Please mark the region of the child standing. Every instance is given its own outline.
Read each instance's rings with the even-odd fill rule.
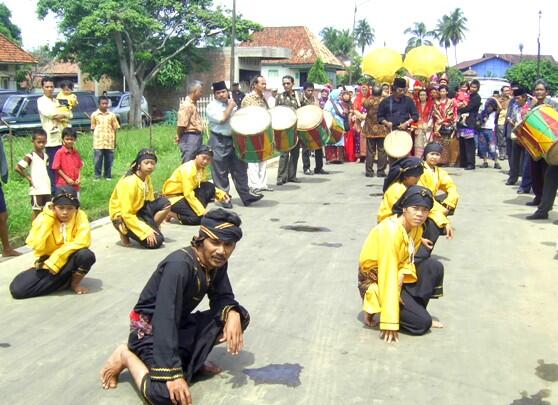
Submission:
[[[496,129],[498,106],[496,101],[493,97],[486,100],[484,109],[480,115],[480,120],[481,126],[479,135],[478,148],[480,157],[482,158],[484,162],[481,166],[481,168],[488,168],[488,156],[494,161],[494,169],[502,169],[498,161],[497,161],[496,138],[495,127]]]
[[[3,250],[2,251],[2,257],[12,257],[21,255],[21,253],[14,249],[10,244],[8,230],[8,211],[2,187],[2,184],[8,182],[9,169],[5,153],[2,139],[0,137],[0,239],[2,243]]]
[[[60,83],[61,89],[56,98],[58,103],[57,112],[59,114],[69,114],[69,117],[64,119],[60,120],[60,125],[62,128],[71,126],[70,122],[73,116],[72,111],[79,103],[77,97],[73,92],[73,83],[69,81],[64,81]]]
[[[32,136],[32,142],[34,147],[33,151],[25,155],[18,163],[15,169],[17,173],[28,180],[30,186],[29,193],[31,197],[32,211],[32,219],[34,220],[43,209],[46,204],[51,198],[51,184],[47,169],[48,167],[48,156],[45,151],[45,146],[47,142],[47,133],[42,129],[36,129]],[[30,173],[25,172],[28,167]]]
[[[51,168],[56,172],[56,187],[57,189],[63,186],[68,185],[72,186],[77,193],[79,199],[80,181],[80,171],[83,166],[83,162],[79,153],[76,149],[75,146],[77,135],[74,129],[70,128],[65,128],[62,132],[63,146],[57,151]]]
[[[91,115],[91,127],[93,131],[93,139],[95,180],[100,180],[104,165],[104,176],[107,181],[112,179],[111,173],[114,157],[114,150],[116,147],[116,137],[118,128],[120,128],[116,115],[108,110],[109,106],[109,99],[105,96],[99,97],[99,109]]]

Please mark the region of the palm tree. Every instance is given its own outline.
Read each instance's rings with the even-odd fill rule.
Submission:
[[[353,34],[357,45],[361,48],[361,54],[364,54],[364,49],[367,45],[371,45],[375,40],[375,36],[374,29],[370,27],[370,26],[366,20],[363,19],[358,21]]]
[[[339,35],[339,30],[335,29],[336,28],[329,26],[331,27],[327,27],[323,28],[320,32],[320,35],[325,46],[332,51],[336,47],[337,39]]]
[[[410,27],[405,30],[403,34],[410,34],[413,36],[409,40],[405,51],[406,53],[411,49],[423,45],[432,45],[432,41],[427,38],[434,38],[436,34],[432,31],[428,31],[424,23],[420,22],[415,22],[413,27]]]
[[[437,21],[436,29],[435,27],[434,32],[434,37],[439,41],[439,45],[445,48],[446,58],[448,55],[448,49],[451,45],[451,39],[449,33],[449,24],[450,20],[449,16],[445,15]]]
[[[464,16],[463,12],[460,8],[456,8],[448,17],[449,19],[448,23],[447,32],[451,42],[454,47],[455,62],[457,65],[457,55],[456,48],[458,43],[462,42],[465,38],[465,32],[469,30],[466,26],[468,19]]]

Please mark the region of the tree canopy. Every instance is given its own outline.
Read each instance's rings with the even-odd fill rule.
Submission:
[[[532,60],[525,60],[513,66],[507,70],[505,77],[508,81],[517,83],[520,85],[532,90],[537,79],[537,62]],[[554,94],[558,91],[558,65],[549,60],[541,60],[540,69],[541,78],[545,80],[548,83],[550,92]]]
[[[5,4],[0,3],[0,33],[19,44],[22,40],[21,35],[21,31],[19,27],[12,23],[11,19],[12,15],[11,12]]]
[[[132,94],[130,121],[137,126],[141,123],[140,100],[146,85],[161,74],[165,85],[176,85],[192,67],[192,63],[199,59],[195,50],[196,46],[230,43],[231,18],[230,11],[221,7],[214,7],[212,0],[39,0],[37,8],[38,15],[42,18],[51,13],[59,18],[59,30],[66,39],[55,45],[54,51],[61,59],[79,62],[81,69],[97,79],[106,74],[115,77],[125,76]],[[259,25],[238,17],[236,28],[237,39],[244,40],[255,30],[260,29]]]
[[[434,32],[428,30],[423,22],[415,22],[413,26],[408,28],[403,32],[406,34],[411,34],[411,36],[408,40],[407,46],[404,53],[406,53],[411,49],[418,47],[422,45],[432,45],[432,41],[428,38],[434,38],[435,36]]]
[[[326,84],[330,81],[325,70],[324,64],[319,57],[311,68],[308,74],[308,81],[317,84]]]
[[[371,45],[375,40],[375,36],[374,29],[370,27],[369,23],[363,19],[357,22],[354,33],[354,37],[356,44],[360,47],[361,51],[361,56],[364,52],[364,49],[367,45]]]
[[[351,59],[355,52],[355,46],[350,30],[339,30],[332,27],[326,27],[320,31],[320,35],[325,46],[337,57],[343,61],[347,61]]]

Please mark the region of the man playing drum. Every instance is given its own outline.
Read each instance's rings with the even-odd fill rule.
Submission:
[[[288,152],[282,152],[280,157],[278,170],[277,181],[278,186],[282,185],[288,182],[299,183],[300,181],[296,176],[297,166],[300,150],[300,144],[298,141],[297,145]],[[295,110],[302,106],[301,105],[299,98],[293,88],[294,84],[294,77],[287,75],[282,78],[282,82],[284,90],[276,99],[276,106],[286,106]]]
[[[273,189],[267,185],[267,163],[264,161],[256,163],[248,163],[248,181],[250,189],[254,192],[265,191],[273,191]],[[270,109],[264,97],[264,93],[266,89],[266,79],[260,75],[253,78],[251,85],[252,91],[247,95],[246,95],[242,101],[241,108],[252,106],[258,106],[268,109]]]
[[[329,174],[323,168],[323,149],[321,148],[314,151],[315,161],[315,168],[313,173],[310,169],[310,160],[311,150],[303,146],[302,157],[304,174],[308,175],[317,174]],[[305,82],[303,85],[303,93],[301,102],[301,106],[312,105],[319,106],[319,102],[314,96],[314,84],[310,82]]]
[[[229,97],[229,92],[224,81],[220,81],[212,84],[215,99],[207,106],[207,114],[211,135],[209,142],[213,150],[212,174],[215,186],[228,194],[230,189],[229,184],[229,173],[230,173],[236,189],[245,206],[261,199],[261,195],[252,194],[249,190],[247,172],[248,168],[248,164],[237,157],[234,148],[232,136],[232,131],[229,120],[237,106],[235,101]],[[228,209],[232,208],[232,202],[220,202],[221,206]]]
[[[405,131],[409,130],[411,124],[419,118],[417,109],[415,104],[411,98],[405,95],[406,81],[402,78],[395,78],[393,86],[393,93],[391,96],[387,97],[379,104],[377,116],[378,122],[387,127],[388,131],[392,131],[396,129],[400,129]]]

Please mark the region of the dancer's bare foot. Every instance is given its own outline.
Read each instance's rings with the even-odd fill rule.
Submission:
[[[125,344],[121,344],[116,348],[107,361],[104,366],[100,373],[101,383],[103,389],[113,389],[117,387],[119,375],[126,368],[123,359],[123,354],[129,350]]]
[[[444,328],[444,325],[438,320],[434,320],[433,318],[431,328]]]
[[[165,221],[168,223],[179,223],[179,220],[177,214],[173,212],[169,211],[166,217]]]
[[[7,248],[9,249],[4,249],[2,253],[2,257],[16,257],[21,255],[23,253],[21,253],[16,250],[12,248]]]
[[[379,323],[378,319],[375,319],[374,314],[364,313],[364,323],[369,327],[376,327]]]
[[[85,276],[84,274],[80,274],[74,273],[71,278],[70,287],[76,294],[80,295],[88,293],[88,289],[80,285],[81,282]]]
[[[123,246],[128,247],[131,245],[130,238],[128,236],[121,233],[119,233],[121,242]]]
[[[200,370],[200,373],[207,375],[216,375],[222,372],[222,369],[219,367],[214,363],[210,361],[206,361]]]

